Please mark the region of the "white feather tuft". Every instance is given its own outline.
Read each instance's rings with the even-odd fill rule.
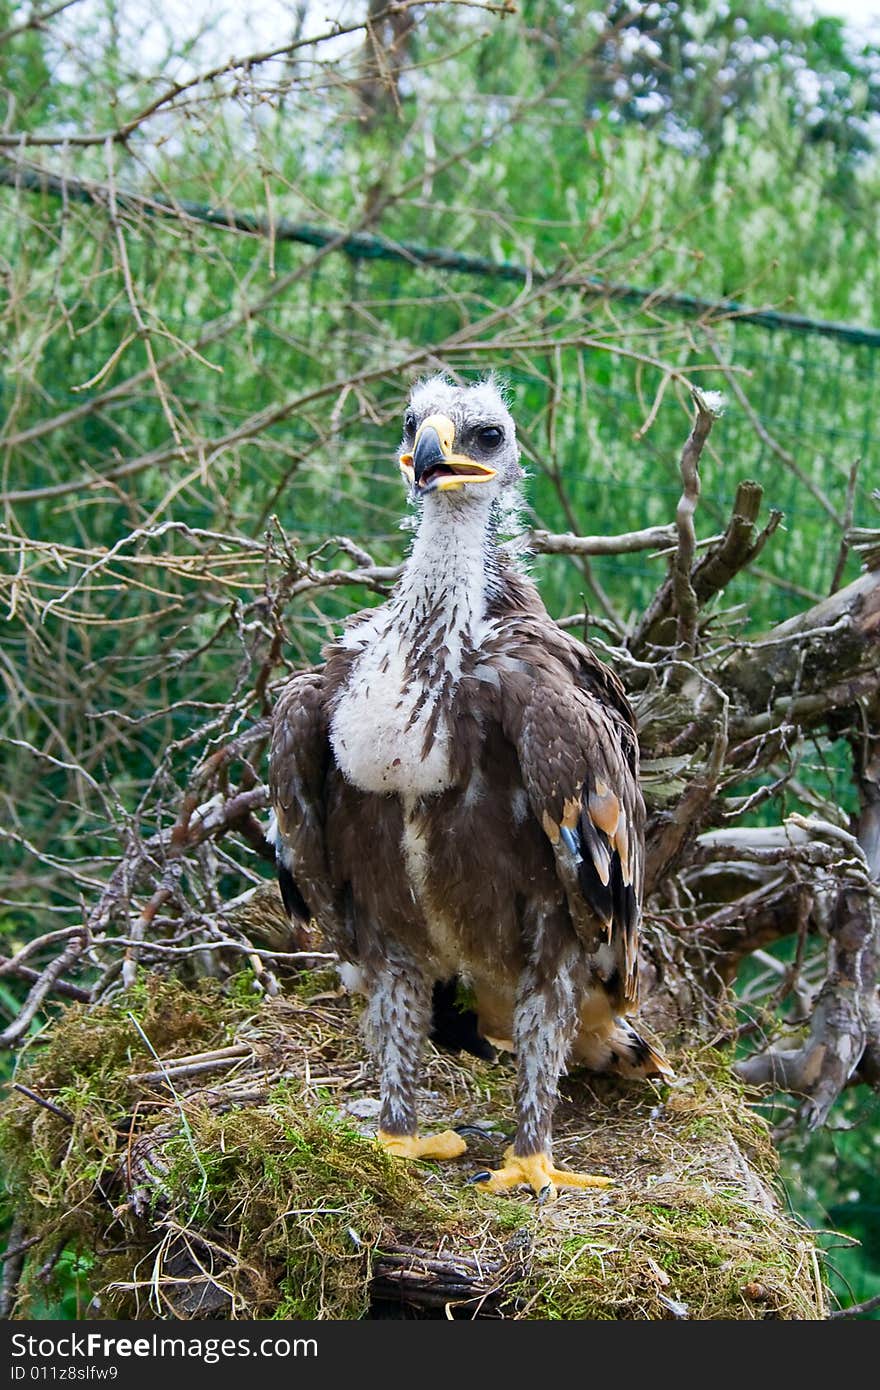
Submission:
[[[700,408],[717,418],[723,417],[726,407],[726,399],[723,392],[715,390],[705,391],[700,390],[693,392]]]

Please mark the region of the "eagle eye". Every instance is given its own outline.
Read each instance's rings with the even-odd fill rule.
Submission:
[[[478,443],[483,450],[490,451],[496,449],[502,441],[504,436],[502,429],[496,426],[487,426],[478,430],[476,437]]]
[[[415,434],[416,426],[416,418],[415,413],[411,411],[407,411],[404,417],[404,433],[407,438],[411,437]]]

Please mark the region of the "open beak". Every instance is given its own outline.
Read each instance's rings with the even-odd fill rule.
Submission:
[[[456,490],[466,485],[487,482],[496,476],[496,470],[465,455],[452,453],[456,427],[449,418],[440,414],[427,417],[420,426],[415,438],[412,452],[401,453],[399,460],[401,471],[409,484],[420,494],[438,490]]]

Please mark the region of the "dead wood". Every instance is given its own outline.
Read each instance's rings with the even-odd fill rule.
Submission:
[[[877,686],[880,667],[880,571],[868,571],[820,603],[779,625],[759,640],[743,646],[722,664],[721,677],[743,708],[756,714],[783,715],[783,701],[797,701],[796,713],[809,723],[822,723],[834,715],[839,704],[846,708],[846,691],[851,691],[850,704],[855,704]]]

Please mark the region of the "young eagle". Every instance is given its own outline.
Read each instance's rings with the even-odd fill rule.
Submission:
[[[558,1080],[568,1060],[632,1075],[668,1074],[665,1061],[624,1018],[636,1008],[644,817],[633,714],[618,680],[587,646],[555,626],[532,583],[496,543],[503,503],[522,478],[514,422],[492,380],[461,388],[437,376],[415,385],[405,415],[399,467],[421,514],[417,534],[401,578],[388,602],[353,616],[320,670],[297,675],[283,688],[274,715],[270,779],[279,874],[285,903],[293,918],[314,920],[348,967],[345,978],[367,994],[366,1034],[381,1077],[380,1144],[401,1157],[457,1158],[466,1141],[454,1131],[419,1137],[415,1104],[420,1052],[430,1029],[433,987],[458,976],[473,992],[482,1034],[514,1048],[518,1067],[516,1135],[502,1168],[479,1177],[492,1192],[522,1184],[551,1199],[559,1187],[602,1186],[609,1180],[554,1168],[551,1153],[551,1124]]]

